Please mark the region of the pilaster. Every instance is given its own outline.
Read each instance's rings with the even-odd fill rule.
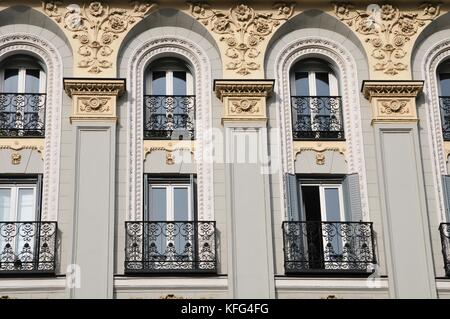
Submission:
[[[383,230],[387,262],[390,294],[392,298],[436,298],[435,276],[432,261],[432,255],[423,176],[422,162],[419,144],[418,121],[416,106],[416,97],[422,91],[423,81],[363,81],[363,94],[372,103],[372,125],[374,129],[377,166],[383,225]]]
[[[273,81],[261,80],[242,81],[232,80],[220,80],[215,82],[215,93],[222,100],[224,107],[222,122],[225,128],[226,180],[226,200],[229,205],[227,209],[230,215],[227,229],[229,241],[228,269],[229,273],[230,298],[275,298],[273,259],[272,232],[268,176],[263,167],[268,164],[267,147],[268,142],[267,135],[266,99],[270,96],[273,89]]]
[[[113,298],[114,232],[115,202],[116,119],[116,100],[124,91],[125,83],[124,79],[95,79],[73,78],[64,80],[64,87],[66,92],[73,100],[71,120],[73,128],[73,141],[75,149],[74,170],[74,186],[73,239],[71,259],[69,263],[77,272],[79,286],[71,287],[69,292],[71,298]]]

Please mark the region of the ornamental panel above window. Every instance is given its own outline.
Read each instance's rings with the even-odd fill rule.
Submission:
[[[172,58],[160,59],[150,64],[145,74],[144,118],[144,139],[195,139],[195,102],[193,74],[188,65],[180,60]]]
[[[46,94],[46,75],[43,67],[38,60],[28,56],[16,55],[3,61],[0,67],[0,137],[44,137],[45,133],[45,116]]]
[[[291,72],[291,93],[292,127],[294,140],[340,140],[344,139],[344,129],[342,109],[342,99],[339,93],[338,79],[332,67],[324,61],[317,59],[305,59],[296,63]]]

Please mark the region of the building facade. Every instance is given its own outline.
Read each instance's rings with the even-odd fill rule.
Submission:
[[[4,1],[0,2],[0,295],[18,298],[163,298],[171,295],[184,298],[450,298],[450,20],[450,2],[413,3],[404,1],[382,3],[317,1],[311,2],[226,1],[194,2],[160,0],[153,3],[118,1]]]

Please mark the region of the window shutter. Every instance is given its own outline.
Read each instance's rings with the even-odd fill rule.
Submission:
[[[362,221],[362,213],[361,198],[359,182],[359,174],[350,174],[345,177],[343,181],[344,198],[345,214],[347,221]]]
[[[144,193],[143,200],[143,219],[144,221],[148,221],[150,220],[149,201],[149,188],[148,175],[146,174],[144,174],[144,178],[143,183],[144,183],[143,188],[143,195]]]
[[[193,220],[197,220],[196,201],[196,196],[197,191],[196,187],[197,185],[196,176],[195,178],[194,174],[190,174],[190,178],[191,200],[191,209]]]
[[[299,192],[299,183],[295,174],[286,174],[286,185],[287,203],[288,217],[287,215],[289,221],[298,221],[303,218],[303,214],[301,211],[301,192]]]
[[[36,203],[36,220],[39,221],[41,220],[42,200],[42,187],[43,183],[42,179],[42,174],[39,174],[37,177],[36,188],[36,199],[35,197]]]
[[[443,175],[442,178],[443,182],[444,198],[446,213],[447,220],[450,220],[450,175]]]

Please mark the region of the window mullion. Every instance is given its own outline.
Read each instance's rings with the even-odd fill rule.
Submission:
[[[26,69],[24,68],[19,68],[18,77],[18,93],[26,93],[28,92],[25,92],[26,82]]]
[[[320,207],[322,219],[322,221],[328,221],[327,219],[326,210],[325,193],[324,188],[321,184],[319,187],[319,189]]]
[[[167,71],[166,74],[166,94],[169,95],[173,95],[173,71]]]

